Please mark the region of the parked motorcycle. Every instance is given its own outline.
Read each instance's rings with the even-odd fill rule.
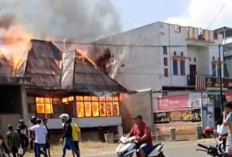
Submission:
[[[218,144],[217,142],[216,146],[210,146],[208,147],[204,145],[200,144],[197,145],[202,149],[198,149],[195,151],[200,151],[205,152],[209,155],[213,157],[232,157],[232,155],[230,154],[225,153],[225,150],[224,152],[223,148],[220,143]]]
[[[136,155],[139,151],[139,150],[136,145],[137,143],[136,137],[131,137],[127,138],[125,137],[121,137],[120,140],[120,144],[116,149],[116,155],[119,157],[136,157]],[[165,157],[162,151],[164,144],[163,142],[158,142],[160,143],[156,143],[151,150],[151,151],[148,156],[149,157]]]

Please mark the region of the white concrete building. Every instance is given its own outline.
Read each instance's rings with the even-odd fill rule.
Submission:
[[[189,87],[195,84],[195,75],[212,76],[218,76],[219,72],[218,68],[219,50],[218,44],[222,43],[222,37],[212,31],[199,28],[181,26],[177,25],[160,22],[155,23],[138,28],[122,33],[111,36],[98,40],[96,43],[104,44],[96,47],[96,52],[102,52],[100,53],[95,53],[95,59],[104,52],[104,49],[110,49],[113,62],[114,63],[109,71],[116,80],[130,90],[138,90],[146,88],[152,88],[153,91],[161,91],[166,88],[181,87]]]
[[[213,31],[200,28],[182,26],[160,22],[157,22],[152,24],[121,33],[101,39],[95,42],[94,57],[97,61],[105,56],[106,52],[111,53],[108,61],[104,61],[106,70],[112,77],[129,90],[134,91],[152,88],[152,104],[153,116],[156,132],[164,133],[168,133],[170,127],[178,128],[183,134],[188,133],[195,135],[195,127],[201,123],[201,119],[206,122],[212,122],[204,125],[210,125],[214,127],[217,120],[220,119],[220,111],[218,83],[218,78],[221,65],[222,77],[224,76],[223,69],[223,62],[219,62],[219,46],[222,42],[222,36]],[[213,96],[207,96],[207,100],[210,99],[209,103],[205,104],[207,108],[203,112],[201,109],[202,101],[202,94],[198,90],[208,92],[212,86],[213,91]],[[128,96],[128,99],[134,99],[127,102],[138,102],[129,104],[135,108],[139,108],[143,101],[139,97],[135,100],[136,97]],[[221,61],[223,61],[223,57],[221,52]],[[150,113],[140,112],[145,115]],[[207,117],[211,117],[210,121]],[[222,53],[222,46],[220,50]],[[218,115],[213,113],[219,113]]]
[[[230,27],[222,27],[217,29],[214,31],[222,35],[223,37],[223,43],[222,41],[223,48],[223,57],[225,62],[224,67],[225,67],[224,71],[225,73],[225,77],[231,78],[232,76],[232,61],[231,63],[232,57],[232,28]]]

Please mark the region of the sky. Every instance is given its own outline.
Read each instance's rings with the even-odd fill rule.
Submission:
[[[117,9],[121,19],[122,27],[122,31],[130,30],[131,29],[151,23],[158,21],[168,22],[171,23],[183,25],[188,25],[210,29],[215,29],[222,26],[232,26],[232,3],[228,0],[111,0],[116,9]],[[214,18],[217,17],[214,22]]]

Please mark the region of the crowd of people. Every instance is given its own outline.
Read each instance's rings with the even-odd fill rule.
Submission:
[[[13,125],[9,124],[8,126],[8,130],[6,134],[6,138],[5,141],[2,135],[0,135],[0,157],[4,157],[6,153],[9,156],[17,157],[21,157],[25,156],[26,152],[29,150],[34,150],[35,157],[40,157],[41,155],[45,157],[51,157],[50,148],[50,135],[47,123],[48,122],[46,118],[42,119],[39,118],[35,116],[32,116],[31,120],[32,126],[30,127],[27,126],[23,119],[20,119],[15,129]],[[63,135],[61,141],[62,139],[63,146],[62,157],[65,157],[66,153],[66,150],[72,150],[73,157],[78,156],[76,157],[80,157],[79,141],[81,136],[81,132],[80,129],[77,124],[72,123],[72,118],[70,118],[68,114],[62,114],[60,117],[62,121],[63,127]]]

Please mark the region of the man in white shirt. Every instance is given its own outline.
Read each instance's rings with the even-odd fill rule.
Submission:
[[[39,118],[37,121],[37,125],[35,125],[29,128],[29,130],[34,131],[35,133],[35,148],[34,146],[35,153],[35,157],[40,157],[41,152],[40,150],[42,146],[43,149],[44,154],[45,152],[44,156],[47,157],[47,153],[46,153],[47,151],[46,144],[47,130],[45,126],[40,123],[42,122]]]

